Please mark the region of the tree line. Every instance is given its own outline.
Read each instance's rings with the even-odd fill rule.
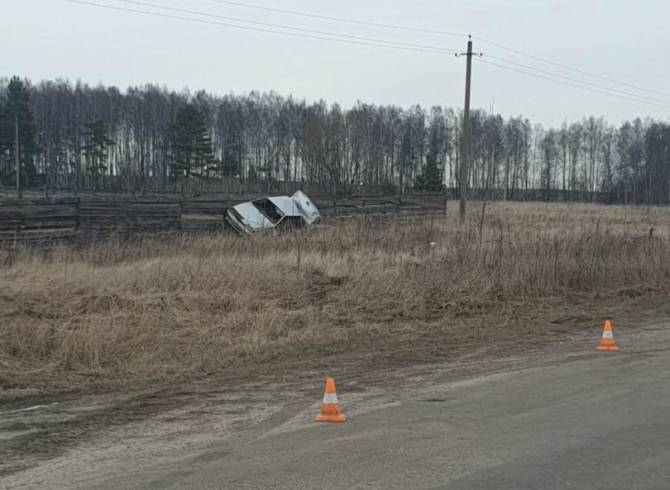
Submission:
[[[0,80],[0,184],[15,186],[16,133],[18,128],[22,188],[58,191],[184,192],[188,189],[215,189],[226,182],[294,182],[316,186],[333,195],[345,195],[362,188],[377,188],[392,192],[435,191],[458,188],[462,123],[462,113],[454,108],[377,106],[360,102],[348,109],[321,101],[312,103],[272,93],[218,96],[204,92],[177,92],[153,85],[129,88],[124,93],[115,87],[93,86],[59,80],[36,83],[15,77]],[[643,203],[667,203],[670,199],[670,125],[659,121],[635,119],[614,127],[601,118],[590,117],[548,129],[521,116],[507,118],[481,110],[471,112],[471,162],[467,182],[481,197],[519,199],[532,195],[541,199],[594,200],[604,194],[610,202]]]

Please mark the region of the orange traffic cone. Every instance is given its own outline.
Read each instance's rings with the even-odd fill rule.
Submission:
[[[619,351],[619,349],[614,341],[612,329],[612,324],[610,320],[606,320],[603,327],[603,332],[601,340],[597,348],[598,351],[608,351],[610,352]]]
[[[339,410],[334,378],[328,376],[325,383],[325,389],[322,403],[320,407],[320,414],[314,419],[318,422],[343,422],[347,419]]]

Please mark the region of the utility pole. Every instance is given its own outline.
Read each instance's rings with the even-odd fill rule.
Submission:
[[[460,170],[460,225],[465,224],[466,209],[468,172],[470,164],[470,103],[471,81],[471,68],[473,52],[472,51],[472,38],[468,35],[467,52],[458,54],[455,56],[466,56],[466,75],[465,98],[463,124],[462,145],[461,143],[462,154]]]
[[[19,142],[19,125],[18,114],[15,117],[15,154],[16,176],[16,186],[17,198],[22,200],[22,191],[20,181],[20,162],[19,149],[20,151]]]

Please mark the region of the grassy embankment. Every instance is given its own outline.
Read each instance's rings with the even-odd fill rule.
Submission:
[[[466,228],[460,233],[456,216],[393,221],[380,225],[366,220],[323,225],[293,235],[185,237],[129,243],[101,242],[83,249],[11,250],[0,251],[0,388],[26,390],[135,386],[215,372],[226,368],[313,358],[326,354],[352,356],[377,352],[412,351],[439,347],[440,351],[476,349],[492,338],[531,338],[553,329],[592,328],[599,316],[662,303],[670,289],[670,209],[551,204],[489,204],[482,224],[481,205],[473,203]]]

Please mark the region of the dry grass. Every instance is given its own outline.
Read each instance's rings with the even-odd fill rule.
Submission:
[[[464,232],[459,232],[455,215],[378,223],[362,220],[323,225],[292,235],[239,238],[235,236],[185,237],[129,243],[99,243],[85,249],[11,250],[0,253],[0,387],[51,389],[97,385],[132,385],[205,374],[233,366],[252,366],[262,362],[315,357],[325,353],[367,353],[429,344],[439,340],[445,349],[471,337],[475,328],[514,336],[539,311],[559,322],[580,317],[574,312],[606,309],[634,298],[657,298],[667,295],[670,272],[670,210],[663,208],[632,208],[550,204],[488,204],[480,236],[480,206],[474,203]]]

